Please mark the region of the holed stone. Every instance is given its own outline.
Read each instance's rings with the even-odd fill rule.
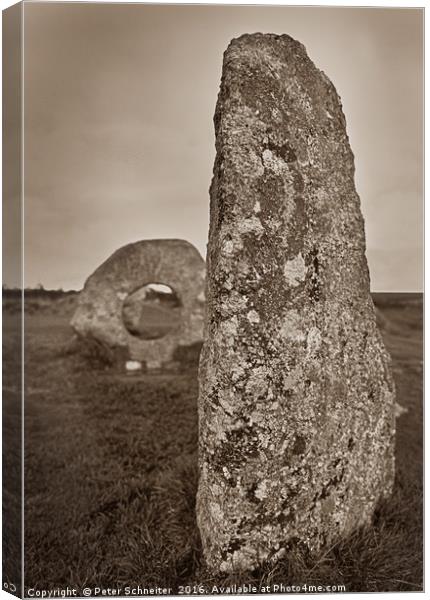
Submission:
[[[197,249],[187,241],[178,239],[143,240],[121,247],[91,274],[79,296],[78,305],[71,322],[73,329],[81,338],[91,338],[111,348],[123,349],[127,359],[145,362],[147,368],[158,367],[171,363],[180,348],[202,342],[203,331],[205,264]],[[171,288],[178,300],[179,307],[175,311],[176,322],[168,333],[158,339],[143,339],[132,334],[124,322],[124,306],[128,298],[146,285],[152,283],[163,284]]]

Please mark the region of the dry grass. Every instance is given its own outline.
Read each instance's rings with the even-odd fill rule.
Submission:
[[[392,498],[377,511],[372,527],[358,532],[316,559],[297,549],[277,565],[227,578],[212,575],[205,570],[195,518],[197,423],[196,352],[183,359],[181,372],[176,375],[150,375],[128,376],[112,367],[106,370],[96,365],[90,369],[80,354],[58,352],[70,335],[66,318],[44,314],[29,316],[27,327],[26,476],[25,582],[27,586],[43,588],[100,585],[106,587],[137,585],[170,587],[174,594],[180,585],[224,586],[230,583],[263,585],[344,585],[347,592],[411,590],[422,590],[422,352],[421,341],[422,305],[385,305],[381,306],[390,325],[385,338],[394,359],[399,402],[409,410],[398,420],[396,485]]]

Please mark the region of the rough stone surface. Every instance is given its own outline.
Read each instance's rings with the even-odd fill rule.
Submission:
[[[72,326],[80,336],[91,337],[111,347],[123,348],[128,359],[146,362],[147,368],[159,367],[172,360],[175,350],[180,346],[187,346],[202,340],[203,332],[205,263],[196,248],[186,241],[173,239],[146,240],[124,246],[118,250],[99,267],[87,280],[79,298],[77,309],[72,320]],[[124,302],[128,296],[149,283],[158,283],[168,285],[176,294],[180,302],[180,318],[176,327],[162,338],[148,340],[137,337],[129,333],[124,324],[122,311]]]
[[[206,560],[211,569],[226,571],[248,569],[283,556],[297,542],[316,552],[369,521],[377,501],[390,493],[393,483],[394,389],[389,359],[376,324],[365,254],[364,224],[354,183],[354,158],[350,149],[340,100],[332,83],[309,59],[303,46],[288,36],[253,34],[232,41],[224,55],[223,74],[215,116],[217,152],[211,189],[210,228],[207,265],[205,340],[200,360],[199,432],[200,477],[197,504],[198,521]]]

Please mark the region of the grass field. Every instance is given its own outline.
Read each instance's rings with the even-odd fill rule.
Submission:
[[[384,317],[385,339],[393,358],[399,403],[409,410],[398,419],[396,484],[392,498],[378,509],[371,528],[359,531],[318,557],[311,557],[297,549],[276,565],[226,578],[209,574],[204,567],[195,517],[195,497],[197,482],[197,354],[190,353],[177,374],[126,375],[117,368],[109,368],[96,356],[63,351],[71,333],[68,324],[69,314],[51,314],[47,311],[33,311],[26,323],[25,487],[25,585],[38,588],[152,586],[169,587],[174,594],[180,585],[224,586],[228,584],[282,585],[344,585],[347,592],[371,591],[422,590],[422,296],[377,296],[376,301]]]

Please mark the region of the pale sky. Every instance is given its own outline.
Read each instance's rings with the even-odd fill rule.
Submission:
[[[215,152],[212,120],[220,81],[223,52],[232,38],[255,31],[286,33],[304,43],[312,60],[332,79],[342,99],[351,144],[356,160],[356,182],[366,223],[367,251],[373,291],[421,291],[422,285],[422,10],[386,9],[141,5],[27,3],[24,10],[25,38],[25,286],[43,285],[48,288],[80,289],[88,275],[119,246],[147,238],[183,238],[194,244],[205,258],[209,210],[209,189]]]

